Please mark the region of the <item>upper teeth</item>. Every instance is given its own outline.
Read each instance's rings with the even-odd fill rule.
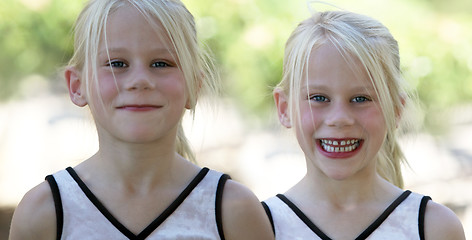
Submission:
[[[321,141],[321,145],[325,151],[332,152],[349,152],[355,150],[359,145],[359,141],[358,139],[344,140],[339,141],[335,140],[330,140],[322,139]],[[340,147],[335,147],[337,146],[342,146]]]

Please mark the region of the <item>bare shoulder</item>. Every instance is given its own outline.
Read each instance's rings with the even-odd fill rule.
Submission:
[[[445,206],[432,201],[428,201],[426,208],[425,219],[425,239],[440,239],[461,240],[465,239],[465,235],[463,227],[459,219],[452,210]]]
[[[223,194],[222,207],[223,230],[226,239],[274,239],[271,226],[268,218],[258,198],[246,187],[234,181],[230,180],[226,184]]]
[[[25,195],[16,208],[13,216],[10,231],[10,240],[43,239],[56,239],[56,218],[54,202],[51,190],[48,183],[44,181],[26,193]]]

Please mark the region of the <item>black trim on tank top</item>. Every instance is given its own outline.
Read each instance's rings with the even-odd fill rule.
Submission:
[[[355,239],[365,239],[380,226],[395,209],[397,207],[411,194],[411,191],[407,190],[406,190],[390,205],[388,207],[370,226]]]
[[[431,197],[427,196],[423,196],[421,200],[419,211],[418,222],[418,228],[419,232],[420,240],[425,240],[424,229],[424,225],[425,215],[427,203],[430,199],[431,201]]]
[[[208,168],[202,168],[189,184],[171,204],[152,222],[141,232],[137,235],[136,235],[128,229],[113,216],[109,210],[105,207],[80,178],[74,170],[73,168],[69,167],[66,169],[72,177],[77,183],[84,193],[89,199],[106,218],[123,234],[130,239],[144,239],[149,236],[152,232],[174,212],[192,191],[201,181],[205,177],[209,170]]]
[[[385,220],[395,209],[397,207],[411,194],[412,191],[406,190],[388,206],[382,214],[370,225],[357,237],[356,236],[355,240],[360,240],[365,239],[381,225]],[[302,221],[316,234],[323,240],[332,240],[315,225],[297,206],[282,194],[277,194],[277,198],[278,197],[291,208]]]
[[[225,239],[224,235],[222,217],[222,201],[224,186],[227,180],[232,178],[228,174],[223,174],[220,178],[218,182],[216,193],[215,206],[215,213],[217,229],[221,240]]]
[[[51,189],[55,207],[56,217],[56,227],[57,225],[56,234],[56,240],[60,240],[62,236],[63,226],[63,209],[62,202],[59,189],[57,183],[55,179],[52,175],[49,175],[44,179],[48,182]]]
[[[332,240],[318,228],[302,211],[292,202],[286,197],[282,194],[277,194],[276,196],[292,209],[292,210],[308,227],[318,236],[323,240]]]
[[[269,207],[263,200],[261,203],[268,217],[271,224],[271,226],[273,231],[274,237],[275,235],[275,228],[272,215]]]

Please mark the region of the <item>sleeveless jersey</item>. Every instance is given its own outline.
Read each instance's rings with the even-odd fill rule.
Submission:
[[[358,236],[352,239],[364,239],[403,240],[424,239],[424,219],[425,209],[427,202],[431,198],[409,191],[405,191],[367,228]],[[318,239],[325,240],[331,239],[324,233],[292,202],[282,194],[279,194],[263,202],[263,205],[272,223],[273,229],[277,240],[303,240],[307,239],[314,240]]]
[[[140,233],[136,235],[130,231],[115,218],[100,202],[71,167],[46,177],[51,187],[56,208],[57,224],[57,239],[94,239],[98,240],[109,239],[117,240],[134,239],[147,239],[152,240],[157,239],[161,240],[170,239],[224,239],[221,220],[221,200],[224,183],[230,176],[205,168],[204,167],[166,210],[162,213]]]

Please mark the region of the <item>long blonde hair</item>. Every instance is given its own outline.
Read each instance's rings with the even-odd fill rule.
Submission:
[[[380,104],[387,128],[386,138],[378,154],[377,171],[382,177],[399,187],[403,187],[403,179],[401,171],[401,163],[407,161],[397,141],[397,130],[398,122],[405,106],[410,104],[410,98],[406,89],[406,83],[401,74],[398,44],[387,28],[378,21],[363,15],[345,11],[327,11],[317,13],[300,23],[292,33],[286,44],[282,81],[276,86],[285,92],[289,97],[290,114],[292,119],[300,114],[300,107],[294,99],[300,99],[301,83],[307,76],[307,67],[311,52],[324,44],[329,43],[333,44],[346,59],[353,58],[358,59],[370,75],[370,79],[379,97]],[[402,123],[406,123],[406,117],[402,115]]]
[[[183,73],[186,83],[187,92],[189,96],[190,110],[193,115],[198,97],[204,94],[215,94],[219,92],[218,81],[218,75],[215,70],[213,63],[208,52],[201,48],[197,38],[195,22],[193,16],[183,4],[178,0],[90,0],[79,15],[74,28],[74,54],[68,64],[78,69],[85,80],[87,94],[90,94],[92,84],[91,81],[98,82],[97,73],[97,64],[98,50],[102,35],[106,38],[106,25],[109,15],[121,7],[130,5],[136,8],[147,20],[154,28],[161,24],[172,42],[172,46],[167,46],[175,50],[180,69]],[[176,152],[190,160],[195,162],[195,158],[184,132],[181,121],[177,129]],[[91,80],[88,76],[92,76]]]

